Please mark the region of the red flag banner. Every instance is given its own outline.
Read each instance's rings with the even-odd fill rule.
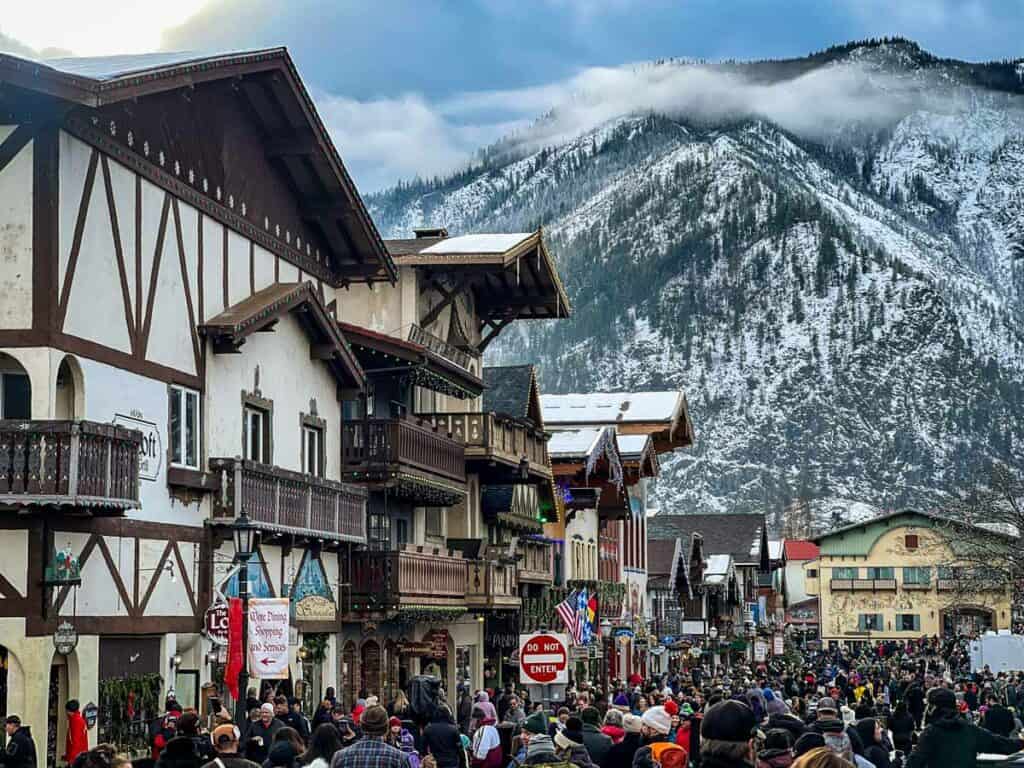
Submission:
[[[242,667],[242,652],[243,607],[241,598],[231,598],[229,602],[228,619],[228,655],[225,673],[225,682],[232,697],[236,702],[239,698],[238,677]]]

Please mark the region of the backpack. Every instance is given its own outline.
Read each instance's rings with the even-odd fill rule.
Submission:
[[[650,747],[653,763],[661,768],[687,768],[688,762],[688,753],[684,748],[676,744],[669,742],[654,742]]]
[[[833,731],[821,733],[825,742],[825,746],[848,761],[852,762],[853,758],[853,748],[851,740],[845,729],[837,732]]]

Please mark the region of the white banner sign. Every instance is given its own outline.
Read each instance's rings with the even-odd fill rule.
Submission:
[[[249,599],[249,621],[248,632],[249,646],[248,667],[252,675],[261,678],[284,678],[288,676],[289,646],[289,625],[290,603],[288,598]]]
[[[767,642],[760,640],[756,640],[754,648],[754,660],[759,663],[766,661],[768,653],[768,646]]]

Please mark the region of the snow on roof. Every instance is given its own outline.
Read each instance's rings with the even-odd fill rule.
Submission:
[[[600,427],[573,430],[555,431],[547,444],[549,455],[553,457],[588,456],[593,452],[604,430]]]
[[[618,435],[617,439],[620,455],[625,456],[641,456],[647,445],[651,439],[649,435],[643,434],[638,435]]]
[[[536,233],[503,233],[501,234],[478,234],[462,235],[445,239],[419,252],[422,254],[503,254]]]
[[[203,53],[191,51],[177,52],[150,53],[89,57],[73,57],[49,59],[41,61],[45,65],[67,74],[103,81],[117,78],[128,74],[145,70],[159,69],[202,60],[229,57],[237,54],[224,52],[212,53]]]
[[[704,582],[710,584],[721,584],[725,582],[730,570],[732,562],[731,556],[727,554],[714,554],[707,557],[704,573]]]
[[[548,425],[563,423],[602,423],[663,421],[671,422],[683,399],[683,393],[677,390],[667,391],[625,393],[594,393],[555,395],[542,395],[541,400],[544,422]]]

